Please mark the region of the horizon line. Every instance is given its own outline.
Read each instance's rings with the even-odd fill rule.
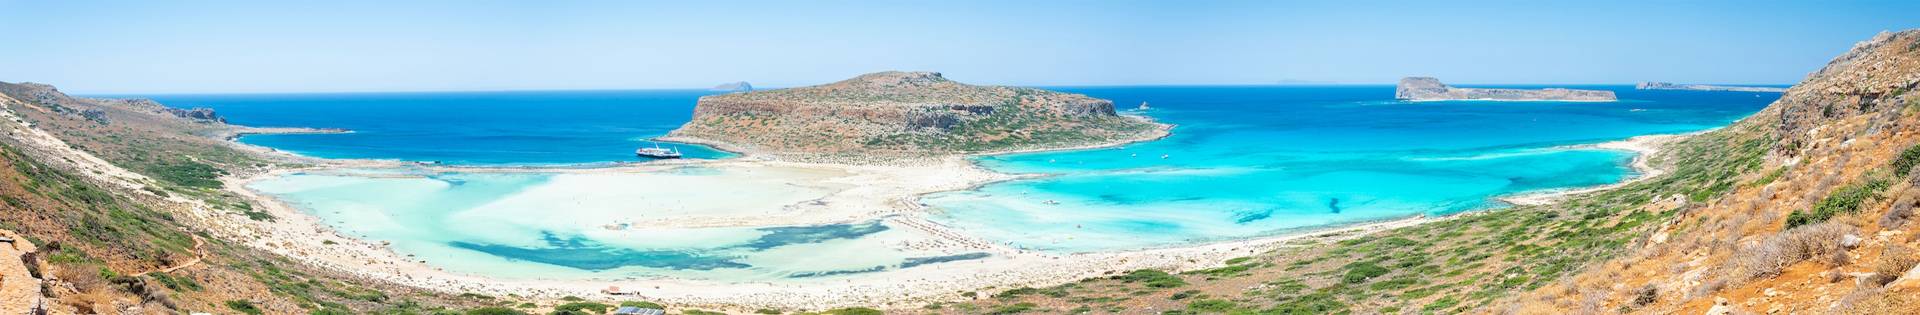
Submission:
[[[433,89],[411,90],[325,90],[303,91],[209,91],[187,92],[101,92],[85,91],[61,92],[81,96],[142,96],[165,95],[275,95],[298,94],[398,94],[421,93],[470,93],[561,92],[667,91],[712,91],[708,88],[662,88],[537,88],[515,89]],[[987,84],[972,84],[986,86],[1004,86],[1042,88],[1098,88],[1121,87],[1300,87],[1323,86],[1392,86],[1398,83],[1334,82],[1311,82],[1307,83],[1206,83],[1184,84],[1073,84],[1051,85]],[[1450,86],[1632,86],[1640,82],[1628,83],[1446,83]],[[1769,87],[1790,87],[1796,84],[1766,83],[1686,83],[1668,82],[1679,84],[1690,84]],[[757,87],[752,91],[772,90],[811,86],[778,86],[763,88]],[[30,81],[19,81],[6,83],[27,83],[48,84]],[[49,84],[57,89],[60,85]],[[1660,81],[1641,81],[1646,82],[1664,82]]]

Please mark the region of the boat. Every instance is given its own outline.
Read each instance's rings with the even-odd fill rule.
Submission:
[[[654,146],[650,148],[640,148],[635,151],[636,156],[648,158],[663,159],[668,159],[681,158],[683,154],[675,148],[661,148],[658,143],[654,143]]]

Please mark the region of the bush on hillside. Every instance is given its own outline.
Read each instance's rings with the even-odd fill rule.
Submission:
[[[1807,259],[1818,259],[1825,263],[1836,265],[1845,264],[1848,259],[1846,248],[1840,244],[1840,240],[1847,235],[1855,233],[1855,228],[1841,223],[1827,222],[1795,227],[1769,237],[1740,251],[1740,255],[1735,256],[1730,276],[1735,283],[1776,276],[1787,266]]]

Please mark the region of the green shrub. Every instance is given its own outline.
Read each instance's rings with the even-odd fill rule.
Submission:
[[[1186,285],[1185,281],[1177,276],[1169,274],[1163,271],[1148,269],[1142,269],[1133,271],[1121,276],[1116,276],[1116,278],[1127,283],[1133,283],[1137,282],[1144,283],[1147,287],[1162,288],[1167,288],[1178,287]]]
[[[245,300],[229,300],[224,302],[225,306],[237,312],[254,315],[259,315],[263,314],[263,311],[256,307],[252,302]]]
[[[1387,274],[1389,270],[1371,262],[1358,262],[1347,266],[1348,270],[1343,277],[1343,282],[1356,284],[1365,282],[1372,278]]]
[[[503,307],[484,307],[466,311],[465,314],[470,315],[526,315],[529,313]]]
[[[1856,212],[1866,202],[1876,197],[1879,192],[1890,185],[1886,180],[1873,179],[1863,183],[1846,186],[1836,190],[1816,204],[1813,209],[1804,212],[1799,210],[1789,213],[1786,224],[1786,229],[1825,221],[1840,214]]]
[[[1204,299],[1192,302],[1188,304],[1188,309],[1201,312],[1225,312],[1239,307],[1237,304],[1231,301],[1220,299]]]
[[[878,315],[885,314],[881,311],[876,309],[861,307],[853,307],[849,308],[840,308],[826,311],[824,314],[837,315]]]
[[[1891,164],[1892,170],[1897,177],[1904,177],[1908,175],[1913,167],[1920,164],[1920,145],[1915,145],[1904,150]]]
[[[991,310],[988,314],[1000,315],[1005,314],[1015,314],[1028,312],[1036,309],[1038,305],[1032,303],[1023,302],[1015,304],[998,306]]]
[[[605,304],[592,302],[574,302],[553,307],[557,311],[569,312],[578,311],[585,311],[590,310],[594,313],[603,313],[613,306]]]

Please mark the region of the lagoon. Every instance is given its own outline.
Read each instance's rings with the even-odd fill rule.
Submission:
[[[972,237],[1013,248],[1056,254],[1131,250],[1251,238],[1330,226],[1419,215],[1440,215],[1504,206],[1490,198],[1511,194],[1604,185],[1637,176],[1626,164],[1633,154],[1578,146],[1649,134],[1683,133],[1718,127],[1750,114],[1777,98],[1779,93],[1642,91],[1626,86],[1577,87],[1615,90],[1623,101],[1603,103],[1507,102],[1396,102],[1389,86],[1056,87],[1114,101],[1125,109],[1149,101],[1152,109],[1129,112],[1177,125],[1169,138],[1112,148],[973,157],[973,162],[992,171],[1040,176],[923,196],[926,219]],[[836,176],[770,168],[751,175],[694,167],[652,172],[604,174],[573,172],[444,172],[374,176],[353,172],[296,174],[255,182],[249,188],[277,197],[349,234],[371,240],[393,241],[393,249],[454,271],[506,277],[561,278],[678,278],[738,281],[820,278],[986,258],[987,253],[920,246],[927,238],[874,218],[793,226],[654,227],[659,223],[776,213],[834,191],[859,188],[859,182],[825,180]],[[632,91],[628,92],[560,92],[166,96],[155,97],[173,106],[210,106],[242,125],[349,128],[355,134],[250,136],[241,141],[319,157],[430,160],[470,166],[599,164],[638,161],[629,154],[644,139],[666,133],[689,116],[698,91]],[[697,157],[726,158],[725,152],[692,150]]]

